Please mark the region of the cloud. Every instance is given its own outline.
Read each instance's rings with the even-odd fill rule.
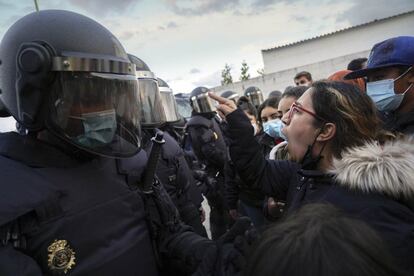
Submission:
[[[167,24],[167,28],[176,28],[179,26],[174,22],[172,21]]]
[[[194,68],[190,70],[189,73],[192,74],[197,74],[201,72],[198,68]]]
[[[99,16],[104,16],[112,13],[115,14],[123,14],[126,10],[130,10],[135,5],[141,1],[139,0],[119,0],[115,1],[111,0],[70,0],[70,3],[74,6],[78,7],[92,14]]]
[[[379,19],[390,16],[409,11],[414,10],[414,0],[397,0],[392,3],[388,0],[368,0],[362,1],[354,0],[352,7],[341,14],[337,17],[337,21],[348,21],[351,25],[355,25],[371,21],[375,19]]]
[[[221,81],[221,70],[217,71],[215,71],[215,72],[205,76],[197,80],[192,82],[195,86],[201,86],[212,87],[219,86]]]
[[[239,0],[225,0],[227,1],[219,0],[195,0],[191,1],[187,0],[165,0],[165,2],[170,9],[175,13],[179,15],[202,15],[217,12],[222,12],[228,10],[232,10],[239,5]]]

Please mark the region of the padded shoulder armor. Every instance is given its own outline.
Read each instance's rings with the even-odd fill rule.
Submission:
[[[60,196],[59,192],[52,183],[37,173],[36,171],[25,165],[0,155],[0,180],[0,226],[5,224],[23,215],[39,208],[51,201],[56,201]]]
[[[211,128],[212,126],[212,120],[210,120],[202,116],[198,116],[196,115],[191,118],[187,124],[187,127],[200,127]]]

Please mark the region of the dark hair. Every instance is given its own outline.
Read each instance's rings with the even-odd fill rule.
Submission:
[[[238,99],[237,103],[237,107],[251,115],[255,117],[257,121],[258,118],[257,113],[257,111],[255,107],[246,96],[242,96]]]
[[[257,114],[258,114],[258,116],[257,118],[260,123],[262,123],[261,116],[261,114],[264,108],[268,107],[272,107],[273,108],[278,109],[278,105],[280,100],[280,98],[274,97],[273,98],[269,98],[267,99],[259,106]]]
[[[381,124],[374,104],[370,98],[365,93],[361,93],[357,87],[343,82],[318,81],[311,85],[312,91],[312,102],[315,113],[320,117],[325,119],[326,121],[315,120],[315,126],[321,127],[328,122],[335,124],[336,128],[336,132],[331,144],[333,153],[335,157],[340,158],[342,151],[348,148],[362,145],[369,141],[377,139],[381,133]]]
[[[332,206],[327,204],[307,204],[280,223],[273,225],[264,232],[260,240],[256,242],[245,269],[243,275],[248,276],[259,275],[263,276],[278,275],[300,276],[307,275],[330,276],[330,275],[341,276],[353,275],[368,276],[403,275],[398,269],[380,237],[365,222],[355,219],[349,218]]]
[[[358,70],[363,69],[363,64],[369,59],[365,58],[358,58],[353,60],[348,64],[347,69],[348,70],[354,71]]]
[[[302,72],[297,73],[294,78],[294,80],[298,79],[302,77],[305,77],[307,80],[312,81],[312,77],[310,73],[306,71],[302,71]]]
[[[297,99],[301,97],[305,91],[309,89],[309,87],[303,86],[297,86],[295,87],[291,87],[291,88],[286,90],[282,95],[282,98],[293,97]]]
[[[277,90],[273,91],[268,94],[268,100],[269,98],[273,98],[275,97],[280,99],[282,95],[282,92]]]

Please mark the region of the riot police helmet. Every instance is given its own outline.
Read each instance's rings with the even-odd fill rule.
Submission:
[[[95,154],[113,157],[127,157],[136,154],[140,148],[140,134],[139,99],[136,94],[137,86],[134,67],[130,62],[122,45],[112,33],[96,21],[77,13],[59,10],[47,10],[28,14],[13,24],[4,35],[0,47],[0,86],[1,92],[0,99],[10,115],[14,117],[19,124],[30,132],[38,132],[45,129],[77,147]]]
[[[154,73],[150,69],[146,63],[141,59],[131,54],[127,54],[130,60],[135,66],[136,75],[138,82],[138,86],[139,88],[138,93],[140,100],[141,120],[141,124],[143,128],[149,128],[160,127],[166,123],[166,115],[161,101],[161,97],[160,92],[158,87],[158,83]]]
[[[157,78],[158,84],[159,89],[161,97],[161,101],[165,111],[166,118],[166,122],[168,123],[172,123],[180,121],[181,117],[178,111],[178,109],[176,101],[174,96],[173,91],[163,79]]]
[[[256,108],[264,101],[262,92],[261,91],[258,87],[252,86],[246,89],[244,94],[251,102]]]
[[[195,113],[211,113],[217,111],[216,106],[214,102],[208,95],[209,89],[205,87],[197,87],[191,92],[190,97],[190,103]]]
[[[237,92],[232,91],[228,90],[230,91],[226,91],[221,94],[221,97],[223,97],[231,100],[235,102],[236,104],[237,102],[240,97]]]

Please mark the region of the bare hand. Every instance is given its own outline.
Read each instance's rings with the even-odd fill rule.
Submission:
[[[229,212],[230,216],[235,220],[240,217],[240,215],[236,209],[230,209]]]
[[[221,97],[211,92],[208,93],[208,94],[210,98],[211,98],[218,102],[219,104],[217,107],[220,117],[221,117],[224,119],[226,118],[224,117],[236,110],[237,108],[236,104],[231,100]]]

